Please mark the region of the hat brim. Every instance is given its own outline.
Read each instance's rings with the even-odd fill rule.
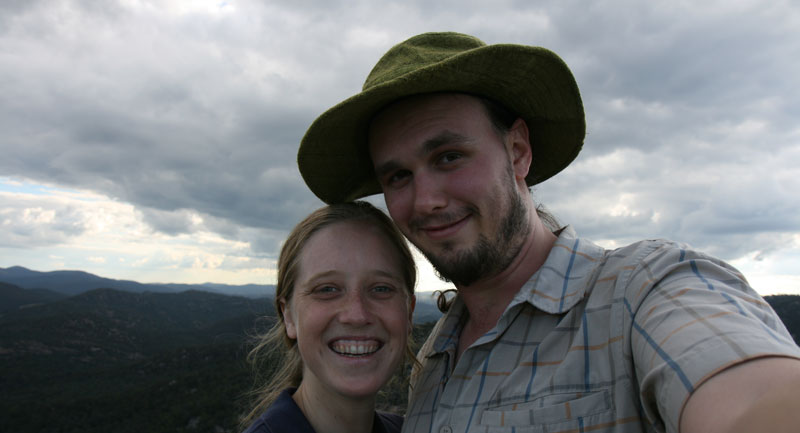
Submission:
[[[311,190],[327,204],[348,201],[382,192],[374,174],[367,144],[370,121],[376,113],[390,103],[412,95],[441,92],[455,92],[479,95],[498,101],[525,120],[530,130],[533,156],[532,166],[526,179],[528,185],[537,184],[553,176],[572,162],[581,149],[585,133],[584,111],[577,85],[567,66],[555,53],[540,47],[507,44],[485,46],[466,51],[430,66],[422,68],[367,89],[329,109],[314,121],[302,139],[298,153],[298,164],[302,177]]]

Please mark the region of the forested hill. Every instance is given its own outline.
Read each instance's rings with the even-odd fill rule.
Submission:
[[[796,343],[800,344],[800,296],[796,295],[776,295],[774,296],[768,296],[765,298],[779,316],[791,334]]]
[[[236,432],[237,418],[249,404],[243,396],[252,386],[252,373],[245,361],[250,336],[271,326],[275,317],[271,298],[258,299],[197,291],[174,293],[138,293],[107,289],[95,289],[70,297],[48,290],[23,288],[0,282],[0,396],[0,432]],[[796,339],[800,334],[800,296],[776,296],[768,298]],[[405,406],[406,386],[401,373],[378,397],[382,408],[402,412]],[[429,322],[415,326],[414,338],[420,343],[433,325]],[[437,315],[430,313],[426,317],[434,320]]]
[[[269,328],[274,322],[275,313],[272,298],[251,298],[198,291],[175,293],[137,293],[111,289],[95,289],[70,297],[45,289],[26,289],[0,282],[0,401],[0,432],[115,432],[236,431],[238,417],[249,404],[244,395],[252,386],[252,372],[244,360],[254,335]],[[382,407],[402,410],[407,395],[401,377],[398,384],[381,394]],[[423,339],[431,325],[418,326],[415,336]]]

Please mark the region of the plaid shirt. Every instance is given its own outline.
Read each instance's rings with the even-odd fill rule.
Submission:
[[[764,355],[800,356],[800,351],[771,307],[749,286],[741,274],[723,262],[669,241],[644,241],[616,250],[606,250],[576,236],[568,226],[561,234],[544,264],[519,291],[493,329],[474,342],[453,366],[461,325],[468,314],[458,297],[449,311],[437,324],[418,356],[423,365],[413,373],[410,399],[403,431],[436,433],[499,432],[677,432],[680,412],[690,393],[707,378],[733,364]]]

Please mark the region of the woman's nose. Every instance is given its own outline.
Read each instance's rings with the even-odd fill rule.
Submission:
[[[358,293],[348,293],[344,300],[340,310],[339,319],[341,322],[353,325],[361,325],[369,323],[372,313],[369,309],[362,294]]]

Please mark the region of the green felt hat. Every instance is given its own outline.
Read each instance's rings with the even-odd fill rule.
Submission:
[[[365,81],[362,92],[345,100],[322,114],[313,122],[302,139],[298,153],[298,163],[301,174],[309,188],[326,204],[347,201],[382,192],[374,173],[367,145],[369,125],[374,115],[387,104],[412,95],[439,92],[456,92],[484,96],[499,102],[525,120],[530,130],[533,158],[532,167],[526,179],[528,185],[534,185],[551,177],[571,163],[580,151],[585,135],[585,122],[582,102],[576,82],[567,66],[555,53],[540,47],[511,44],[488,45],[473,36],[456,33],[425,33],[411,38],[391,48],[377,63]]]

